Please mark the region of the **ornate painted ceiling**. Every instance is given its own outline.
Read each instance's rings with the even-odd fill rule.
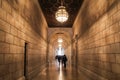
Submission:
[[[38,0],[44,14],[47,21],[48,25],[50,28],[53,27],[62,27],[63,28],[64,27],[71,28],[75,19],[78,12],[80,8],[83,1],[84,0],[64,0],[64,7],[65,5],[67,12],[68,10],[69,17],[68,21],[67,21],[63,23],[58,22],[55,18],[55,14],[58,9],[58,8],[61,4],[60,5],[61,1],[62,0]]]

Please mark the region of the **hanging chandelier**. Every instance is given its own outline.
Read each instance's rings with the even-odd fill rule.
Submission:
[[[66,10],[64,5],[63,7],[63,1],[61,1],[61,6],[59,6],[58,10],[55,15],[57,21],[61,22],[62,23],[66,21],[67,21],[69,16],[67,11]]]

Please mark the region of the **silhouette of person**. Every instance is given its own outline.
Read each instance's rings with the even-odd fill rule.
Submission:
[[[61,58],[59,55],[58,58],[59,65],[60,67],[60,62]]]
[[[57,55],[56,54],[55,59],[57,59],[59,65],[60,67],[60,63],[61,57]]]
[[[66,67],[67,58],[66,55],[63,55],[62,60],[62,62],[64,66],[65,69]]]

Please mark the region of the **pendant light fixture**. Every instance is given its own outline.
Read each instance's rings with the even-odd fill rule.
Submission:
[[[55,14],[56,20],[62,23],[67,21],[69,16],[67,11],[66,10],[65,6],[63,6],[63,0],[61,0],[61,6],[59,6],[58,10]]]

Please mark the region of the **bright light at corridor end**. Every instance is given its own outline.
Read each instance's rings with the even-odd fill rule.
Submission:
[[[63,41],[60,37],[58,40],[59,43],[62,43]]]
[[[60,44],[57,46],[62,47],[62,45]]]

